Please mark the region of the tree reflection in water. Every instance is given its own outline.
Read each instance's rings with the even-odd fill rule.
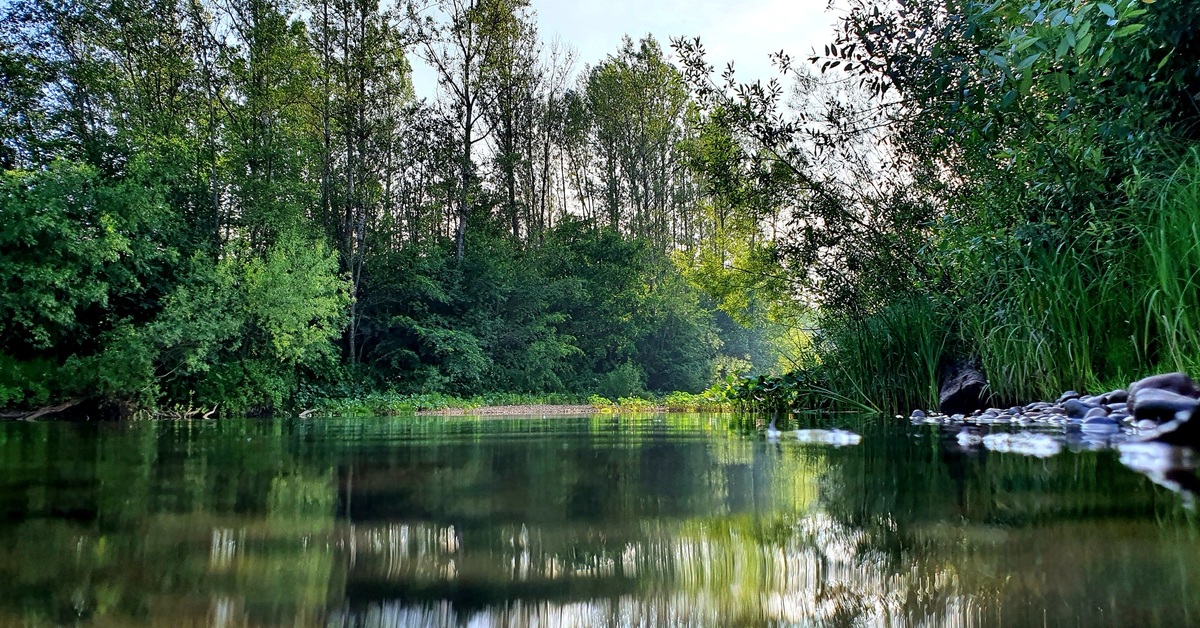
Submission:
[[[1047,459],[964,449],[937,431],[870,419],[818,418],[803,427],[848,427],[864,436],[858,445],[836,448],[781,438],[769,443],[750,425],[717,415],[498,420],[432,418],[92,424],[0,424],[0,625],[280,625],[375,626],[438,625],[619,625],[1092,624],[1181,625],[1200,612],[1200,602],[1186,589],[1200,563],[1200,537],[1194,515],[1177,496],[1122,466],[1115,451],[1069,451]]]

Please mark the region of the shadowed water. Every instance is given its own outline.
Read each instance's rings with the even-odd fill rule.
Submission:
[[[759,425],[714,415],[482,419],[441,417],[104,424],[0,423],[0,626],[275,626],[930,625],[1177,626],[1200,621],[1200,524],[1184,498],[1126,467],[1113,450],[1066,450],[1047,458],[963,447],[935,428],[879,419],[816,418],[801,427],[845,428],[863,436],[826,445],[814,432],[764,435]]]

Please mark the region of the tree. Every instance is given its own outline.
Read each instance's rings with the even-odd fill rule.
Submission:
[[[480,133],[480,123],[491,104],[485,85],[487,73],[510,42],[520,36],[522,24],[529,20],[526,0],[440,0],[435,6],[446,21],[439,24],[429,17],[421,18],[410,6],[410,14],[423,50],[422,56],[437,72],[440,86],[446,90],[459,132],[458,192],[455,237],[458,260],[463,258],[472,192],[477,181],[472,147],[487,138],[487,131]]]

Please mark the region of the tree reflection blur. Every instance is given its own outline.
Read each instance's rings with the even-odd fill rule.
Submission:
[[[714,415],[535,419],[434,418],[0,425],[0,625],[445,625],[478,622],[489,625],[844,625],[871,623],[978,625],[1083,623],[1180,625],[1200,613],[1197,597],[1184,594],[1200,563],[1196,518],[1177,495],[1124,468],[1112,451],[1080,451],[1044,459],[962,449],[938,431],[865,419],[817,417],[803,427],[849,427],[864,436],[860,444],[840,448],[762,438],[755,424]]]

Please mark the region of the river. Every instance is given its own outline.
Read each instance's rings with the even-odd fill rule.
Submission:
[[[591,417],[433,417],[90,423],[0,423],[0,626],[514,626],[737,625],[1182,626],[1200,621],[1200,525],[1189,499],[1124,466],[1115,450],[1068,447],[1048,458],[962,446],[936,428],[876,417],[804,418],[802,428],[846,428],[863,436],[857,444],[828,445],[788,430],[769,438],[753,423],[723,415],[599,415]]]

